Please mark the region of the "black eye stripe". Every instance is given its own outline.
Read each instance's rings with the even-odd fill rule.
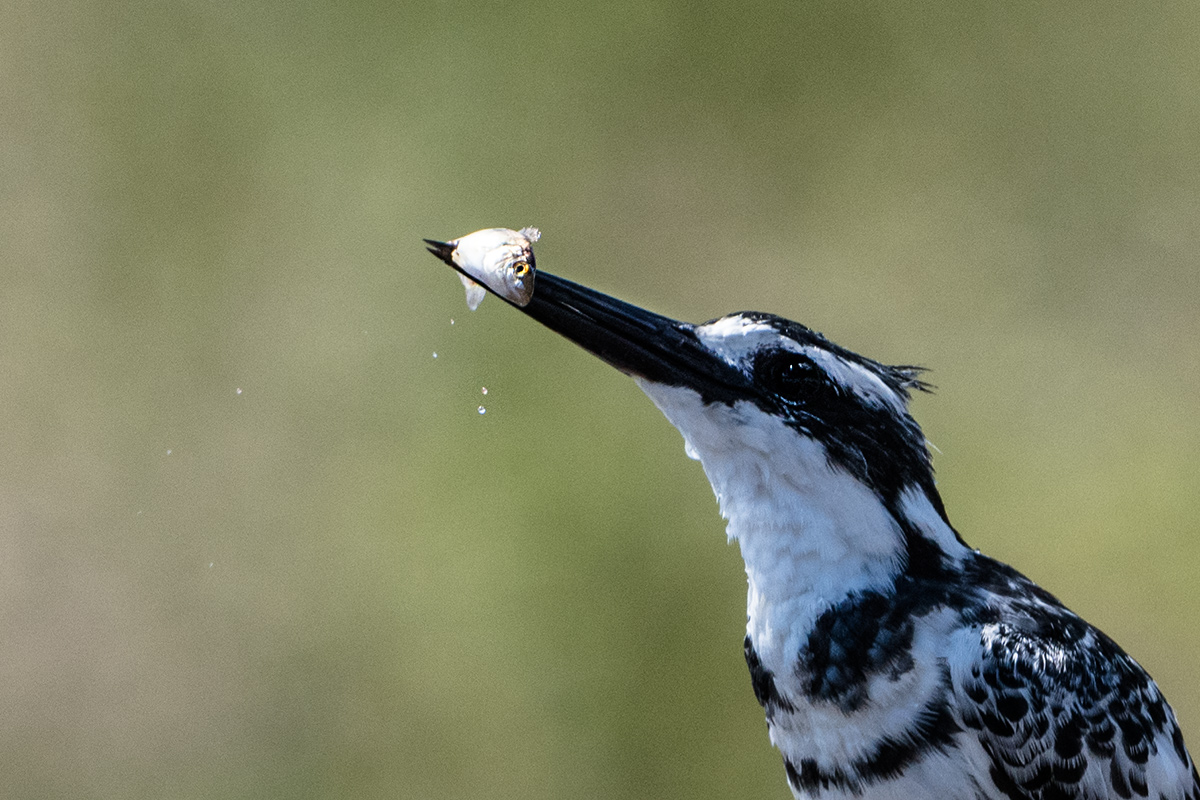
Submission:
[[[827,388],[831,383],[824,371],[810,359],[802,354],[782,349],[773,349],[759,355],[755,360],[753,369],[755,379],[769,391],[786,399],[798,399],[802,396]]]

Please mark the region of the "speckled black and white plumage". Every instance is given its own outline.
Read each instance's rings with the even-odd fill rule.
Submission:
[[[950,668],[952,647],[943,660],[942,690],[914,716],[916,723],[907,736],[883,738],[870,754],[839,768],[821,770],[816,758],[787,759],[786,770],[797,796],[844,793],[872,796],[870,788],[903,775],[904,770],[928,754],[948,755],[967,744],[979,746],[988,759],[987,779],[965,796],[1020,798],[1104,798],[1165,797],[1200,798],[1200,786],[1176,719],[1151,678],[1108,637],[1079,618],[1012,568],[973,552],[960,573],[935,583],[900,579],[893,593],[857,592],[820,615],[797,659],[797,673],[804,677],[803,700],[795,701],[781,695],[747,637],[745,648],[755,692],[770,721],[803,703],[832,704],[851,717],[871,701],[866,689],[870,675],[886,672],[893,681],[918,667],[912,648],[914,629],[923,615],[953,607],[960,641],[966,644],[967,657],[957,675]]]
[[[923,388],[912,368],[890,368],[836,346],[805,327],[768,314],[736,314],[692,329],[698,341],[729,366],[744,373],[756,390],[733,402],[706,401],[690,388],[640,379],[639,384],[684,435],[688,451],[702,462],[745,559],[750,591],[745,653],[756,698],[765,710],[771,739],[784,755],[785,774],[796,798],[987,798],[1019,800],[1138,798],[1200,800],[1200,783],[1174,714],[1146,672],[1111,640],[1012,568],[967,547],[951,526],[935,487],[926,441],[907,410],[908,391]]]

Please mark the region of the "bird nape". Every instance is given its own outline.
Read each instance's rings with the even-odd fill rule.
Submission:
[[[542,271],[535,293],[520,310],[630,376],[683,435],[688,454],[701,462],[745,562],[749,591],[745,653],[755,696],[765,711],[771,740],[783,755],[786,778],[796,798],[959,798],[1104,800],[1137,797],[1200,800],[1200,781],[1174,714],[1150,676],[1114,642],[1014,569],[967,547],[951,525],[934,483],[931,460],[922,431],[908,411],[909,393],[924,388],[916,368],[887,366],[838,346],[805,326],[770,314],[742,312],[697,325],[674,321]],[[430,250],[457,269],[452,245]]]

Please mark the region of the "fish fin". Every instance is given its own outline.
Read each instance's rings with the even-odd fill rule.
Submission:
[[[486,295],[486,290],[480,284],[460,273],[459,277],[465,287],[466,293],[466,300],[469,310],[473,311],[476,310]]]

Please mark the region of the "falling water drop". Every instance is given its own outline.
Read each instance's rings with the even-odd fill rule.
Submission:
[[[483,416],[486,412],[486,408],[483,406],[481,404],[478,408],[478,414]]]
[[[433,352],[432,355],[433,358],[437,360],[438,356],[437,352]]]
[[[483,395],[487,395],[488,394],[488,390],[486,387],[482,387],[482,393]]]

